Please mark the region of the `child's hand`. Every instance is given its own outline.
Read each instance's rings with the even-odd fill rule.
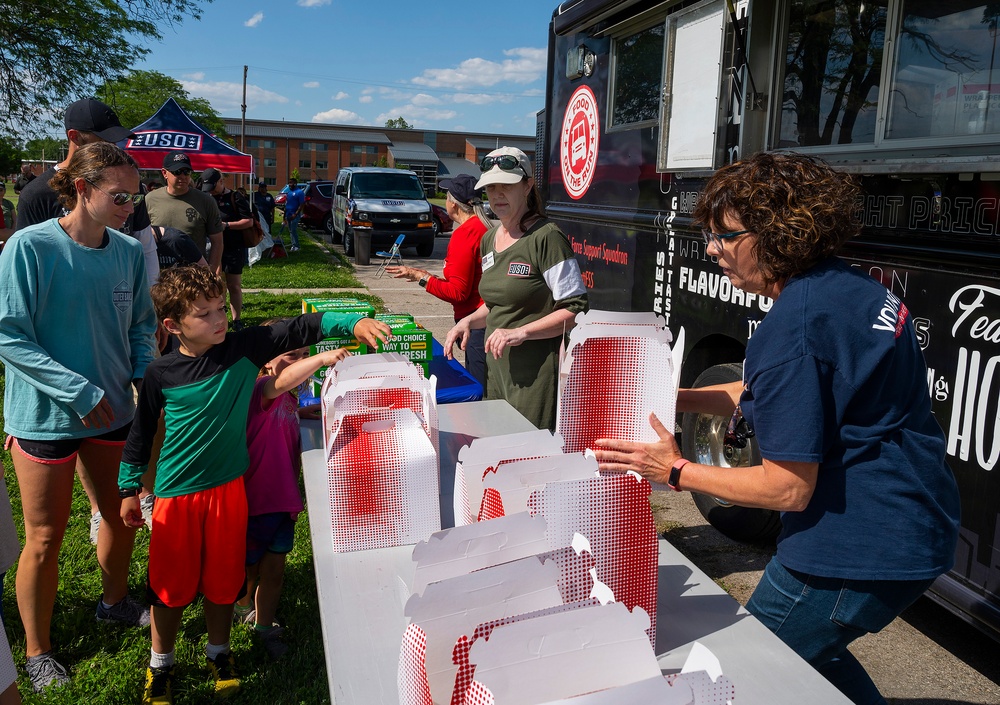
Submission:
[[[323,366],[333,366],[338,362],[350,356],[351,354],[347,349],[343,348],[337,348],[339,349],[324,351],[316,354],[313,358]]]
[[[353,332],[355,337],[360,341],[365,343],[370,346],[375,347],[378,341],[385,342],[391,334],[391,329],[386,323],[367,317],[361,319],[355,326]]]
[[[140,507],[140,501],[138,496],[122,498],[121,504],[120,515],[125,525],[131,528],[139,528],[145,524]]]
[[[321,404],[312,404],[307,406],[299,407],[298,412],[299,419],[314,420],[318,420],[322,418]]]

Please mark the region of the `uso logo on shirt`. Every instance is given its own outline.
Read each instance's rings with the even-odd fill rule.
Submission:
[[[528,277],[531,273],[531,265],[527,263],[511,262],[508,271],[508,276],[523,277]]]

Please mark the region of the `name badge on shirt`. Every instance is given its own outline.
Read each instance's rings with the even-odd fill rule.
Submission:
[[[490,252],[482,258],[482,270],[485,271],[492,267],[494,264],[494,253]]]

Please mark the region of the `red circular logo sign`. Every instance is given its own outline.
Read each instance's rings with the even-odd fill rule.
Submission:
[[[594,175],[598,153],[599,139],[599,119],[596,99],[594,93],[586,86],[581,86],[573,94],[568,103],[561,131],[560,146],[560,159],[564,188],[572,199],[580,199],[588,190]]]

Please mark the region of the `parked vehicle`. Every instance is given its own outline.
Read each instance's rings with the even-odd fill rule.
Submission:
[[[451,232],[453,225],[453,221],[445,208],[435,204],[431,204],[433,220],[433,226],[435,237],[445,232]]]
[[[328,239],[333,236],[333,220],[332,216],[333,196],[335,182],[327,180],[309,181],[304,188],[304,203],[302,223],[308,227],[322,229]]]
[[[400,234],[406,235],[404,247],[416,247],[418,256],[427,257],[433,253],[435,234],[431,205],[426,199],[420,180],[414,172],[405,170],[373,167],[347,167],[339,170],[334,195],[332,238],[342,238],[346,254],[353,257],[356,244],[356,232],[370,233],[372,250],[391,246]]]
[[[841,254],[847,261],[875,277],[907,304],[925,356],[934,411],[948,437],[947,460],[958,480],[962,499],[962,524],[955,568],[931,587],[931,598],[1000,639],[1000,408],[1000,129],[1000,77],[993,79],[997,16],[988,3],[927,3],[914,0],[741,0],[732,11],[724,0],[641,2],[583,0],[563,3],[554,12],[550,29],[545,110],[538,117],[537,173],[547,210],[571,240],[594,308],[662,313],[672,333],[685,332],[682,386],[699,386],[740,379],[746,344],[771,306],[771,300],[735,289],[712,261],[691,215],[706,179],[719,167],[757,151],[790,149],[818,156],[860,178],[866,196],[857,206],[865,229]],[[723,442],[729,419],[685,413],[680,434],[685,458],[737,468],[760,462],[755,442],[741,450]],[[732,538],[749,541],[775,534],[780,516],[699,496],[696,504],[711,524]]]

